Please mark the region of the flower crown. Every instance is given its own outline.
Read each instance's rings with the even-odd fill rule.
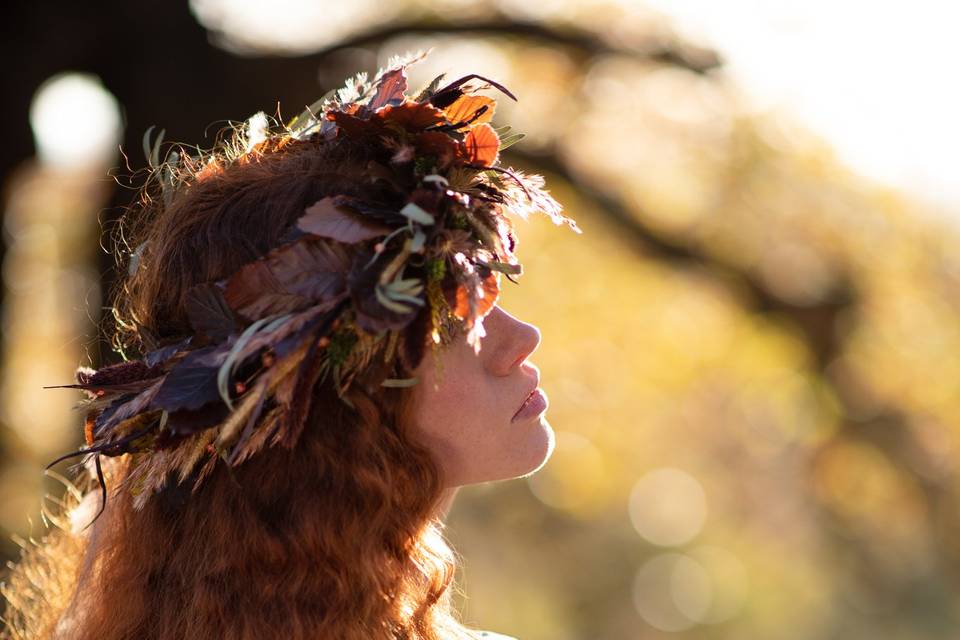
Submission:
[[[57,460],[92,453],[104,501],[106,496],[99,456],[132,455],[135,468],[127,478],[138,509],[175,474],[181,483],[193,476],[195,490],[220,459],[233,467],[267,446],[294,446],[305,425],[314,386],[330,378],[341,400],[350,405],[346,392],[358,378],[369,388],[413,386],[416,378],[395,378],[397,360],[412,372],[427,349],[447,344],[458,331],[465,331],[467,343],[480,352],[484,318],[498,299],[500,273],[512,281],[523,272],[514,254],[517,242],[507,210],[524,217],[537,210],[581,233],[544,188],[542,177],[498,167],[499,152],[523,136],[490,126],[496,100],[473,92],[494,87],[516,101],[506,87],[474,74],[441,86],[441,74],[414,98],[407,97],[406,67],[426,56],[422,53],[406,60],[396,59],[370,83],[362,73],[272,132],[262,113],[249,119],[245,149],[230,161],[253,162],[269,140],[286,144],[334,144],[341,138],[361,139],[381,149],[383,161],[368,163],[369,179],[382,182],[397,194],[394,204],[335,194],[310,205],[274,249],[222,280],[195,285],[187,294],[187,312],[194,334],[173,344],[154,346],[144,357],[100,368],[78,368],[75,384],[61,386],[85,391],[85,448]],[[184,180],[167,179],[164,191],[172,192],[224,166],[213,163]]]

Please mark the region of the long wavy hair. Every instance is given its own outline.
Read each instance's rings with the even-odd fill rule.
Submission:
[[[87,531],[65,519],[40,545],[27,550],[3,587],[8,601],[6,637],[122,640],[387,639],[476,638],[455,619],[450,600],[455,563],[435,510],[444,490],[438,465],[412,434],[410,393],[408,389],[351,387],[348,408],[328,385],[318,385],[305,431],[295,448],[267,448],[235,469],[221,464],[196,492],[172,482],[137,511],[130,492],[117,490],[131,467],[125,456],[110,459],[106,478],[111,489],[104,514]],[[193,284],[222,278],[269,250],[309,204],[334,193],[357,195],[376,187],[361,178],[372,151],[352,142],[322,145],[279,139],[263,143],[251,160],[231,161],[229,144],[193,167],[195,180],[174,198],[163,198],[152,179],[114,231],[121,247],[138,247],[139,267],[112,291],[115,349],[142,348],[146,336],[166,342],[192,333],[185,310],[185,293]],[[82,507],[99,503],[93,490],[71,513],[93,514]]]

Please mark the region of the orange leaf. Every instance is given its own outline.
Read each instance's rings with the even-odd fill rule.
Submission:
[[[476,307],[477,317],[484,317],[493,307],[499,297],[500,290],[498,280],[495,273],[491,272],[487,277],[482,280],[483,297],[475,299]],[[469,293],[466,287],[462,283],[457,287],[456,294],[456,302],[453,312],[455,316],[463,320],[467,320],[470,314],[470,304]]]
[[[93,446],[94,442],[94,429],[96,421],[96,416],[92,414],[87,414],[84,425],[84,435],[87,446]]]
[[[428,104],[421,104],[410,100],[399,105],[391,105],[384,107],[373,116],[384,121],[398,124],[409,130],[419,131],[436,124],[440,124],[444,122],[442,111]]]
[[[471,162],[485,166],[492,166],[497,163],[500,141],[498,135],[489,124],[483,123],[470,129],[464,140],[464,144]]]
[[[484,96],[468,95],[464,94],[458,99],[443,111],[448,121],[453,124],[470,120],[478,110],[485,106],[489,108],[472,123],[477,124],[491,122],[493,116],[496,103],[494,99]]]

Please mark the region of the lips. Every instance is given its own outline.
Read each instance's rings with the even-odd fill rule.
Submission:
[[[536,391],[536,387],[533,391],[531,391],[517,410],[514,415],[514,418],[520,412],[530,399]]]
[[[536,393],[539,388],[540,380],[540,376],[538,371],[535,371],[535,378],[532,387],[528,393],[524,398],[514,415],[514,418],[522,411],[528,400]]]
[[[521,422],[538,417],[544,413],[548,406],[548,401],[546,395],[541,388],[537,388],[528,398],[517,413],[513,417],[512,422]]]

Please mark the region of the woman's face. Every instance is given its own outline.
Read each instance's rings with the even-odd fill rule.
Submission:
[[[515,415],[539,383],[539,370],[526,359],[540,344],[540,332],[535,326],[520,321],[496,305],[484,319],[485,334],[479,355],[466,342],[466,335],[462,332],[435,356],[430,349],[414,373],[420,381],[412,388],[414,433],[433,453],[443,472],[447,487],[520,477],[535,472],[547,461],[554,447],[554,434],[544,415],[545,405],[533,403],[514,420]]]

